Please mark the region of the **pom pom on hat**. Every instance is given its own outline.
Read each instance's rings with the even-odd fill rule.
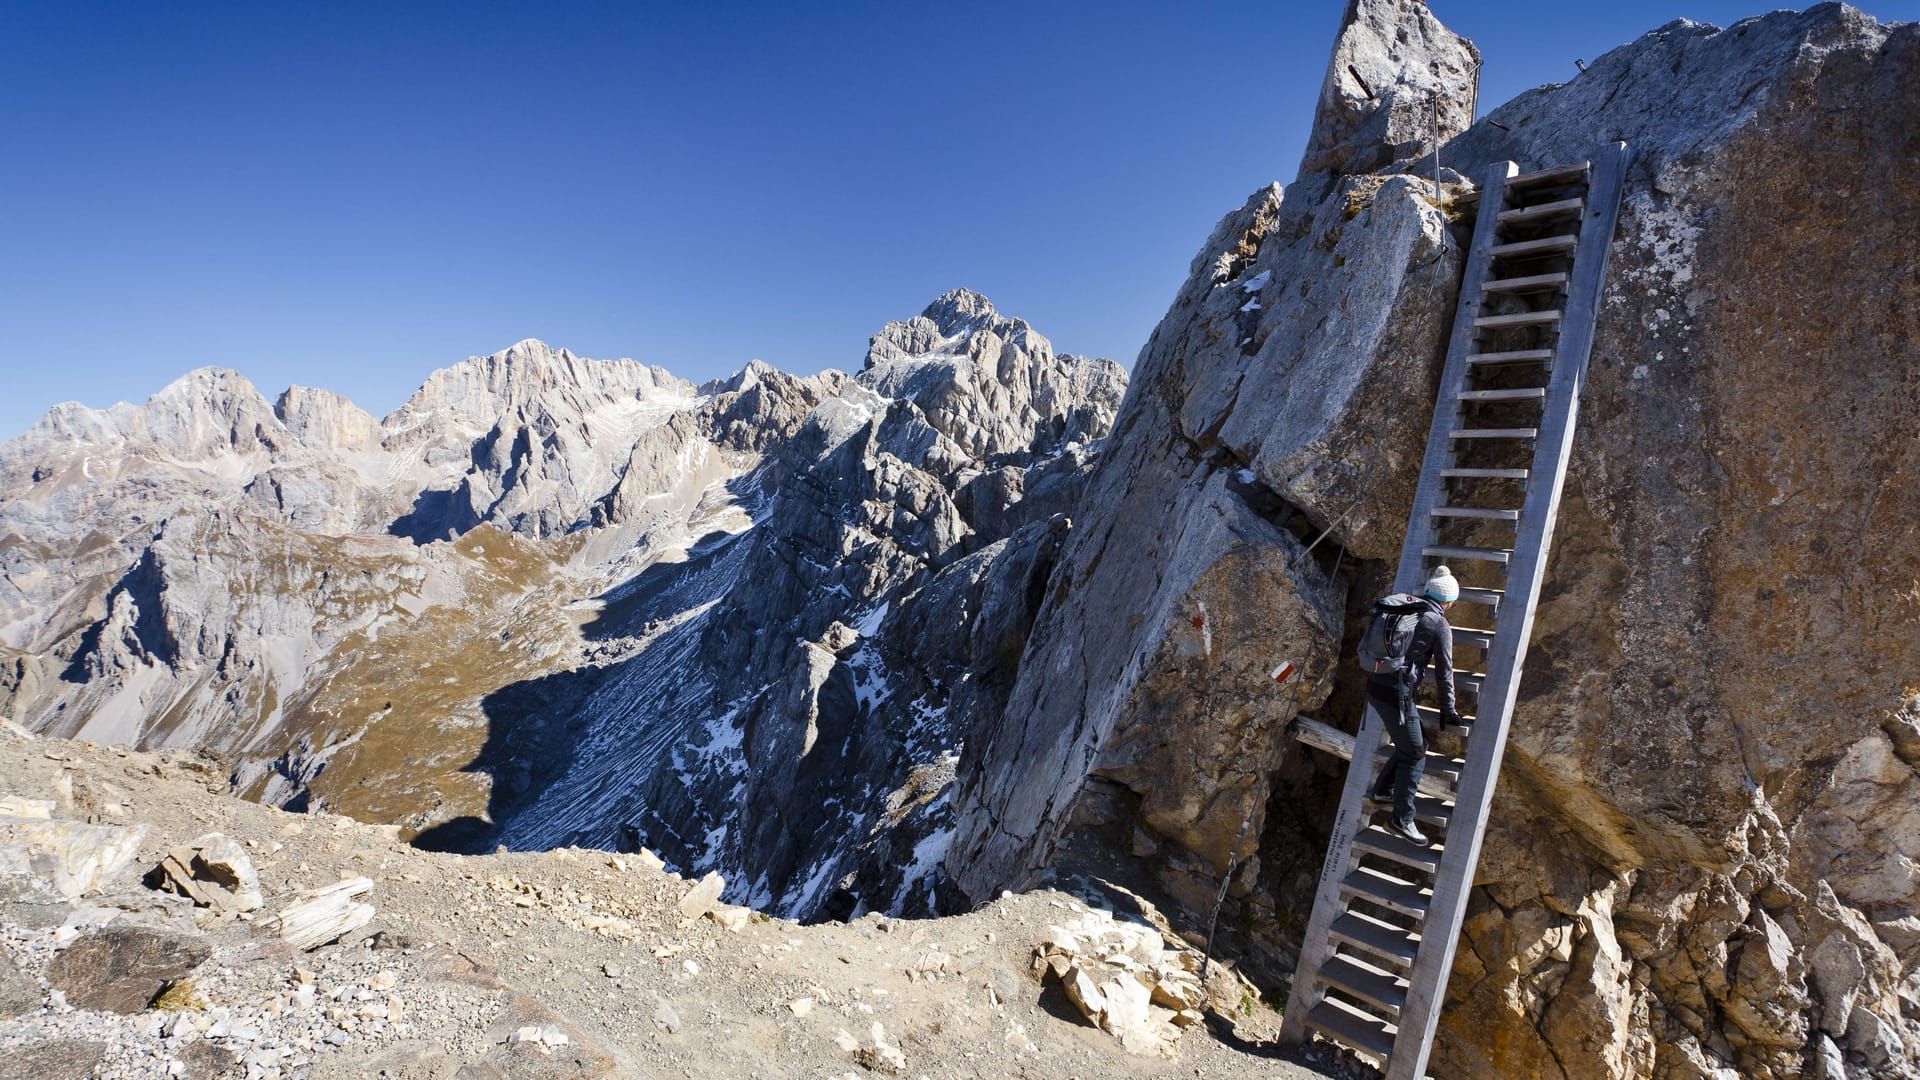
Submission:
[[[1425,586],[1425,595],[1443,603],[1449,603],[1457,600],[1461,589],[1447,566],[1442,565],[1437,567]]]

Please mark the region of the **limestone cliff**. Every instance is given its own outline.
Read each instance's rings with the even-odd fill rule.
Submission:
[[[1602,57],[1571,82],[1525,93],[1438,147],[1449,196],[1495,160],[1557,165],[1620,138],[1634,154],[1564,506],[1500,789],[1433,1064],[1438,1076],[1913,1076],[1920,1049],[1920,730],[1920,592],[1920,444],[1913,432],[1920,373],[1919,182],[1920,30],[1826,5],[1715,27],[1676,21]],[[1246,807],[1257,812],[1255,855],[1232,883],[1239,948],[1276,983],[1285,977],[1309,908],[1341,764],[1284,741],[1285,705],[1354,722],[1354,690],[1336,658],[1350,653],[1358,607],[1389,584],[1454,297],[1459,237],[1434,204],[1432,146],[1395,121],[1356,115],[1356,102],[1428,108],[1416,92],[1378,95],[1378,85],[1440,87],[1449,117],[1470,94],[1471,52],[1412,1],[1356,0],[1335,51],[1312,145],[1293,186],[1265,190],[1221,222],[1149,344],[1020,663],[1005,726],[967,748],[950,870],[972,896],[1031,879],[1067,843],[1100,843],[1140,853],[1173,893],[1204,914]],[[1278,700],[1258,676],[1282,656],[1306,663],[1308,692]],[[1381,47],[1404,74],[1376,70]]]

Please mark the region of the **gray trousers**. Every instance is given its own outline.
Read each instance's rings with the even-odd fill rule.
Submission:
[[[1369,676],[1366,686],[1366,698],[1381,720],[1396,749],[1372,784],[1371,791],[1378,798],[1392,797],[1395,822],[1405,828],[1414,824],[1414,796],[1425,766],[1425,749],[1424,736],[1415,706],[1414,695],[1399,676],[1390,676]]]

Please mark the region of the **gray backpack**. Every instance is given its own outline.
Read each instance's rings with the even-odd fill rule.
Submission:
[[[1422,612],[1426,610],[1426,604],[1420,597],[1405,593],[1395,593],[1379,599],[1374,604],[1357,650],[1359,665],[1371,674],[1398,674],[1405,669],[1407,656]]]

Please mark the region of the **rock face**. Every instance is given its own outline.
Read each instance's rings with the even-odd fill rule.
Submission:
[[[63,991],[74,1007],[128,1013],[144,1010],[169,981],[186,976],[211,956],[212,948],[193,936],[137,926],[114,926],[85,933],[59,953],[48,966],[47,977],[55,988]]]
[[[1571,82],[1526,93],[1439,148],[1445,175],[1479,176],[1491,161],[1562,164],[1611,139],[1627,139],[1635,155],[1548,581],[1433,1067],[1437,1075],[1706,1076],[1913,1075],[1920,1046],[1920,833],[1914,637],[1920,506],[1912,391],[1920,377],[1919,181],[1920,135],[1907,112],[1920,91],[1920,31],[1828,5],[1717,28],[1677,21],[1605,56]],[[1383,41],[1402,74],[1361,78],[1372,87],[1442,84],[1455,104],[1472,93],[1444,76],[1469,67],[1419,4],[1355,3],[1332,62],[1316,134],[1295,186],[1261,192],[1217,227],[1144,355],[1017,670],[1006,725],[967,745],[948,869],[971,897],[1032,879],[1068,840],[1133,851],[1202,916],[1249,806],[1253,856],[1231,886],[1239,946],[1276,981],[1290,968],[1344,765],[1284,743],[1285,709],[1320,709],[1351,726],[1358,706],[1344,670],[1361,605],[1390,584],[1457,278],[1457,241],[1433,205],[1431,148],[1392,120],[1353,115],[1341,67]],[[1283,656],[1304,663],[1308,682],[1297,700],[1275,699],[1257,675]]]
[[[1089,1022],[1117,1038],[1131,1054],[1171,1053],[1183,1029],[1203,1021],[1207,995],[1200,978],[1205,959],[1196,951],[1168,948],[1164,938],[1152,927],[1114,918],[1110,912],[1095,911],[1065,927],[1052,927],[1049,938],[1036,948],[1036,964],[1043,965]]]
[[[1007,712],[1022,719],[971,745],[960,785],[961,820],[949,867],[968,894],[983,897],[1048,865],[1069,823],[1109,828],[1139,854],[1152,854],[1163,884],[1194,911],[1209,906],[1245,820],[1259,821],[1275,794],[1269,776],[1305,753],[1284,736],[1282,705],[1313,709],[1327,700],[1347,609],[1350,572],[1395,552],[1425,439],[1425,419],[1461,257],[1429,186],[1409,177],[1327,178],[1316,172],[1312,182],[1333,187],[1319,204],[1287,204],[1276,184],[1221,221],[1194,261],[1191,277],[1145,350],[1109,450],[1090,480],[1082,514],[1021,662]],[[1288,658],[1311,676],[1286,702],[1273,700],[1267,673]],[[1473,54],[1449,33],[1440,45],[1457,69]],[[1351,112],[1344,100],[1323,98],[1322,119]],[[1311,843],[1297,843],[1281,865],[1310,859]],[[1246,865],[1242,895],[1271,848]]]
[[[1348,0],[1320,95],[1314,124],[1296,183],[1367,173],[1432,152],[1436,125],[1445,137],[1463,131],[1473,119],[1481,58],[1471,43],[1444,27],[1421,0]]]
[[[252,911],[261,907],[264,901],[256,871],[244,847],[236,841],[219,833],[209,833],[170,851],[146,878],[150,886],[190,898],[198,906],[233,912]]]
[[[873,337],[863,371],[796,378],[756,362],[731,379],[699,388],[635,362],[587,360],[533,341],[435,373],[404,406],[380,422],[327,391],[293,387],[271,403],[235,372],[197,370],[141,406],[58,407],[33,432],[0,446],[0,708],[43,734],[152,746],[198,745],[232,757],[231,787],[251,799],[399,823],[430,847],[650,843],[682,871],[724,870],[739,898],[798,915],[859,907],[928,910],[933,904],[954,755],[976,717],[994,714],[1087,471],[1125,388],[1117,364],[1057,354],[1044,336],[960,289]],[[175,885],[216,902],[188,851],[176,859]],[[916,614],[923,593],[947,605],[938,618]]]
[[[146,828],[95,825],[37,817],[0,816],[0,874],[26,878],[64,899],[72,900],[101,887],[118,871],[134,859],[146,837]]]

